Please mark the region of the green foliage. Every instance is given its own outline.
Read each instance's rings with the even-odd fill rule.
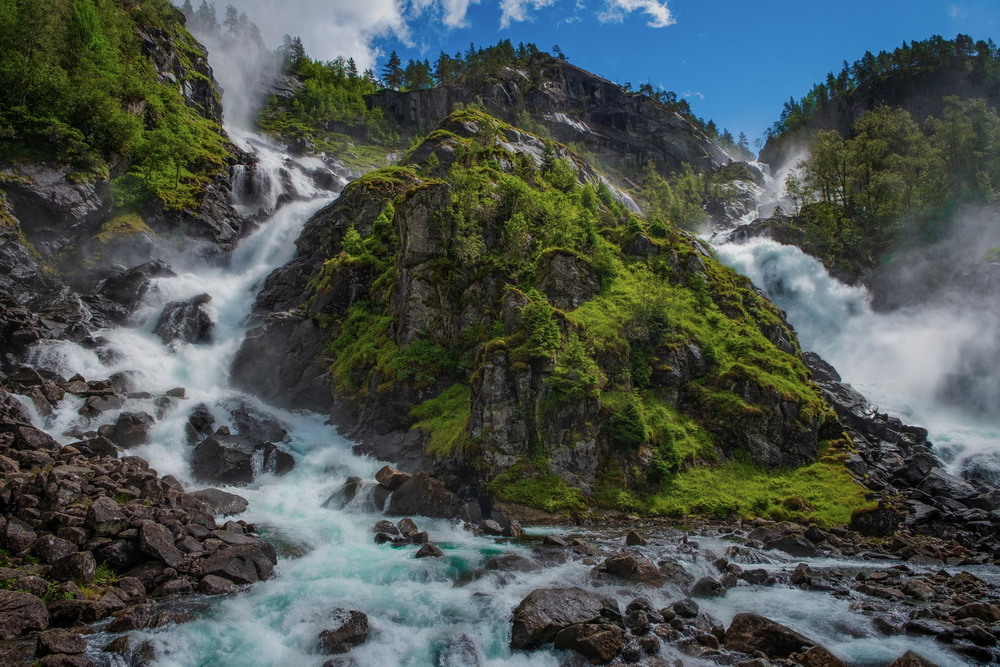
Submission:
[[[137,30],[161,29],[169,35],[182,60],[190,61],[204,56],[178,22],[176,10],[165,0],[126,4],[88,0],[7,0],[5,10],[0,12],[0,149],[12,159],[52,161],[73,165],[84,178],[105,178],[122,165],[129,171],[116,181],[114,191],[119,206],[138,207],[157,197],[167,209],[193,208],[211,178],[225,168],[227,147],[220,126],[183,102],[179,87],[160,82],[150,60],[141,53]]]
[[[577,514],[587,510],[583,495],[579,489],[570,486],[559,476],[547,470],[545,465],[522,464],[513,466],[490,482],[487,486],[498,500],[530,507],[554,514]]]
[[[692,515],[720,519],[761,516],[774,519],[816,523],[822,526],[840,526],[848,524],[852,511],[870,505],[865,498],[866,490],[857,484],[841,464],[822,462],[790,470],[765,470],[746,463],[728,462],[717,466],[693,468],[679,472],[666,483],[664,490],[651,498],[649,508],[652,513],[679,517]]]
[[[561,333],[555,319],[552,307],[544,300],[540,298],[528,303],[521,311],[521,319],[522,325],[527,335],[527,349],[533,355],[543,357],[551,357],[561,346]]]
[[[552,389],[557,401],[569,403],[576,402],[599,395],[600,370],[597,364],[588,354],[583,344],[577,335],[571,334],[556,354],[556,360],[552,373],[545,378],[545,383]],[[529,337],[529,345],[533,344]]]
[[[468,385],[461,383],[455,383],[437,396],[416,406],[410,411],[409,416],[417,422],[413,425],[430,435],[428,453],[441,457],[450,457],[467,453],[471,443],[468,434],[468,422],[471,416],[471,391]]]
[[[702,207],[708,192],[708,176],[696,173],[690,165],[685,163],[681,172],[668,181],[661,177],[653,163],[649,162],[646,166],[643,185],[640,195],[645,205],[645,210],[649,219],[666,221],[682,229],[697,230],[702,227],[709,217]],[[652,236],[663,237],[669,227],[659,226]]]
[[[625,449],[634,449],[645,443],[649,437],[649,432],[637,398],[633,395],[628,395],[625,399],[613,408],[612,413],[605,423],[605,429],[612,444]]]
[[[950,211],[958,201],[972,199],[992,202],[1000,191],[1000,116],[981,99],[965,100],[947,97],[941,118],[930,117],[921,128],[905,109],[880,107],[863,115],[853,127],[849,139],[832,130],[818,133],[809,158],[800,163],[801,178],[794,177],[789,183],[792,194],[804,204],[794,223],[804,231],[803,249],[850,276],[856,276],[878,264],[905,237],[911,242],[932,242],[946,235]]]

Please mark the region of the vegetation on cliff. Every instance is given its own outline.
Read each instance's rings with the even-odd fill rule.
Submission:
[[[156,197],[167,209],[193,208],[205,186],[226,167],[227,145],[220,123],[204,107],[218,107],[218,99],[186,100],[180,91],[184,85],[212,85],[196,62],[204,63],[205,53],[184,28],[180,14],[167,0],[150,0],[126,4],[88,0],[5,0],[0,3],[0,148],[8,160],[53,162],[72,165],[81,180],[115,178],[115,193],[120,206],[140,205]],[[148,50],[157,48],[158,40],[177,55],[183,73],[200,81],[169,81],[155,68]]]
[[[802,208],[790,223],[802,233],[801,247],[841,274],[855,279],[877,266],[903,244],[919,247],[945,238],[954,210],[964,202],[993,202],[1000,191],[1000,116],[985,100],[948,97],[940,117],[930,117],[920,124],[903,108],[880,107],[862,115],[847,138],[834,130],[818,132],[808,158],[801,162],[799,172],[788,179],[788,191]]]
[[[328,361],[338,397],[369,408],[391,399],[408,401],[412,423],[424,433],[430,467],[460,465],[477,472],[482,487],[499,500],[530,505],[553,512],[582,512],[587,505],[653,513],[760,514],[837,522],[843,519],[834,502],[850,510],[863,503],[862,493],[836,459],[815,465],[821,438],[840,437],[836,421],[800,358],[794,336],[777,309],[658,211],[644,219],[631,213],[593,172],[565,149],[472,109],[455,112],[408,155],[407,166],[375,171],[349,186],[341,202],[356,201],[355,190],[381,199],[382,211],[373,219],[345,209],[336,216],[340,226],[324,231],[326,261],[312,282],[309,310],[328,332]],[[750,502],[712,504],[696,501],[682,490],[726,460],[727,485],[743,479],[755,489]],[[808,491],[811,487],[844,489],[840,497]],[[330,295],[352,285],[351,303]],[[780,468],[777,475],[753,466]]]

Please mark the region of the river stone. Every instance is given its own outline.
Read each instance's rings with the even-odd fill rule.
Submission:
[[[198,587],[199,592],[208,595],[219,595],[235,593],[238,589],[233,582],[218,576],[209,574],[202,577]]]
[[[664,583],[664,578],[658,567],[648,558],[632,551],[623,551],[607,557],[602,566],[598,566],[594,571],[595,575],[606,573],[616,578],[638,582],[649,586],[658,587]]]
[[[139,541],[142,551],[149,555],[162,561],[169,567],[175,568],[180,566],[184,561],[184,554],[174,546],[174,537],[172,532],[163,525],[150,520],[141,520],[139,524]]]
[[[84,525],[100,537],[112,537],[130,527],[130,522],[124,514],[116,501],[105,496],[101,496],[93,501],[88,510]]]
[[[360,611],[337,609],[334,613],[334,627],[322,631],[318,638],[318,647],[321,653],[328,655],[345,653],[367,641],[369,633],[369,623],[367,615]]]
[[[706,576],[698,580],[690,589],[690,596],[694,598],[708,598],[724,596],[726,591],[724,586],[715,578]]]
[[[845,663],[835,656],[828,650],[821,646],[814,646],[800,655],[795,656],[797,663],[803,667],[847,667]]]
[[[460,516],[463,504],[456,495],[446,489],[444,483],[423,473],[418,473],[404,483],[394,492],[390,498],[386,514],[392,516],[403,516],[418,515],[436,518],[451,518]]]
[[[485,535],[498,537],[503,535],[503,529],[497,521],[490,519],[480,523],[479,528]]]
[[[875,508],[855,510],[851,516],[849,529],[869,537],[890,537],[898,530],[903,518],[899,511],[889,506],[881,505]]]
[[[238,495],[230,493],[214,488],[208,488],[197,491],[191,492],[187,494],[203,502],[211,513],[215,516],[221,515],[226,516],[235,515],[244,512],[247,508],[249,503],[246,499]]]
[[[802,651],[804,647],[816,646],[815,642],[779,623],[753,613],[740,613],[735,616],[730,626],[725,633],[723,644],[729,650],[752,654],[758,651],[773,659],[784,659]]]
[[[555,637],[554,644],[556,649],[572,650],[585,656],[594,664],[607,664],[624,649],[624,635],[619,627],[609,624],[577,624],[569,627],[559,632]]]
[[[96,561],[92,553],[88,551],[80,551],[64,557],[54,563],[50,571],[50,576],[55,579],[63,581],[72,581],[90,584],[94,579],[96,572]]]
[[[213,574],[230,580],[238,584],[250,584],[269,579],[273,574],[274,560],[268,557],[259,546],[251,544],[245,544],[222,549],[201,561],[203,574]]]
[[[206,438],[196,445],[192,457],[192,472],[195,478],[208,482],[228,484],[245,484],[253,481],[253,465],[255,445],[244,437],[219,434]]]
[[[40,537],[35,541],[31,548],[31,552],[41,560],[44,564],[52,564],[65,557],[80,550],[77,545],[67,540],[48,534]]]
[[[136,413],[124,412],[118,418],[109,437],[114,443],[123,449],[128,449],[148,442],[150,430],[154,423],[153,417],[145,412]]]
[[[468,635],[463,635],[449,641],[447,645],[442,649],[437,658],[437,666],[442,667],[482,667],[484,660],[482,653],[473,639]]]
[[[373,532],[381,534],[386,534],[394,536],[400,534],[399,529],[390,520],[380,520],[373,526]]]
[[[75,632],[64,630],[50,630],[39,634],[37,638],[37,646],[36,653],[39,657],[54,654],[66,654],[73,655],[85,653],[87,647],[87,643],[83,636]]]
[[[647,540],[634,531],[630,531],[626,536],[626,546],[645,546],[648,544]]]
[[[384,487],[391,491],[394,491],[413,476],[411,474],[400,471],[392,466],[386,465],[377,472],[375,476],[377,482]]]
[[[28,631],[35,630],[46,630],[49,626],[49,615],[44,603],[38,598],[30,594],[5,590],[0,590],[0,640],[8,640],[16,638]]]
[[[36,535],[33,529],[28,524],[16,517],[10,517],[6,525],[0,533],[0,544],[8,551],[14,554],[19,554],[30,548],[36,539]]]
[[[890,664],[889,667],[937,667],[936,664],[924,658],[918,654],[912,651],[908,651]]]
[[[170,302],[164,308],[155,326],[153,333],[157,336],[166,344],[178,342],[199,344],[211,342],[214,324],[204,305],[211,301],[211,295],[203,294],[184,302]]]
[[[443,551],[435,545],[430,543],[426,543],[421,546],[421,548],[415,553],[414,558],[443,557],[444,555]]]
[[[592,622],[601,618],[604,613],[609,612],[614,616],[620,616],[617,603],[609,598],[604,598],[578,587],[572,588],[553,588],[537,589],[528,594],[514,611],[512,621],[511,647],[515,649],[526,649],[535,648],[554,640],[558,633],[572,625]]]

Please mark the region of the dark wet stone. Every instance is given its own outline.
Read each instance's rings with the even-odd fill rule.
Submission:
[[[325,655],[345,653],[368,640],[369,632],[369,623],[367,615],[360,611],[339,609],[334,612],[333,626],[321,632],[318,638],[318,650]]]

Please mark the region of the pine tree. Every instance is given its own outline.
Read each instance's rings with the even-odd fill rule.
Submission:
[[[385,86],[392,89],[398,89],[402,86],[404,79],[404,74],[401,65],[401,60],[395,50],[390,55],[388,62],[383,69],[382,76]]]
[[[195,14],[195,11],[191,3],[191,0],[184,0],[181,10],[185,17],[189,20],[193,18]]]

